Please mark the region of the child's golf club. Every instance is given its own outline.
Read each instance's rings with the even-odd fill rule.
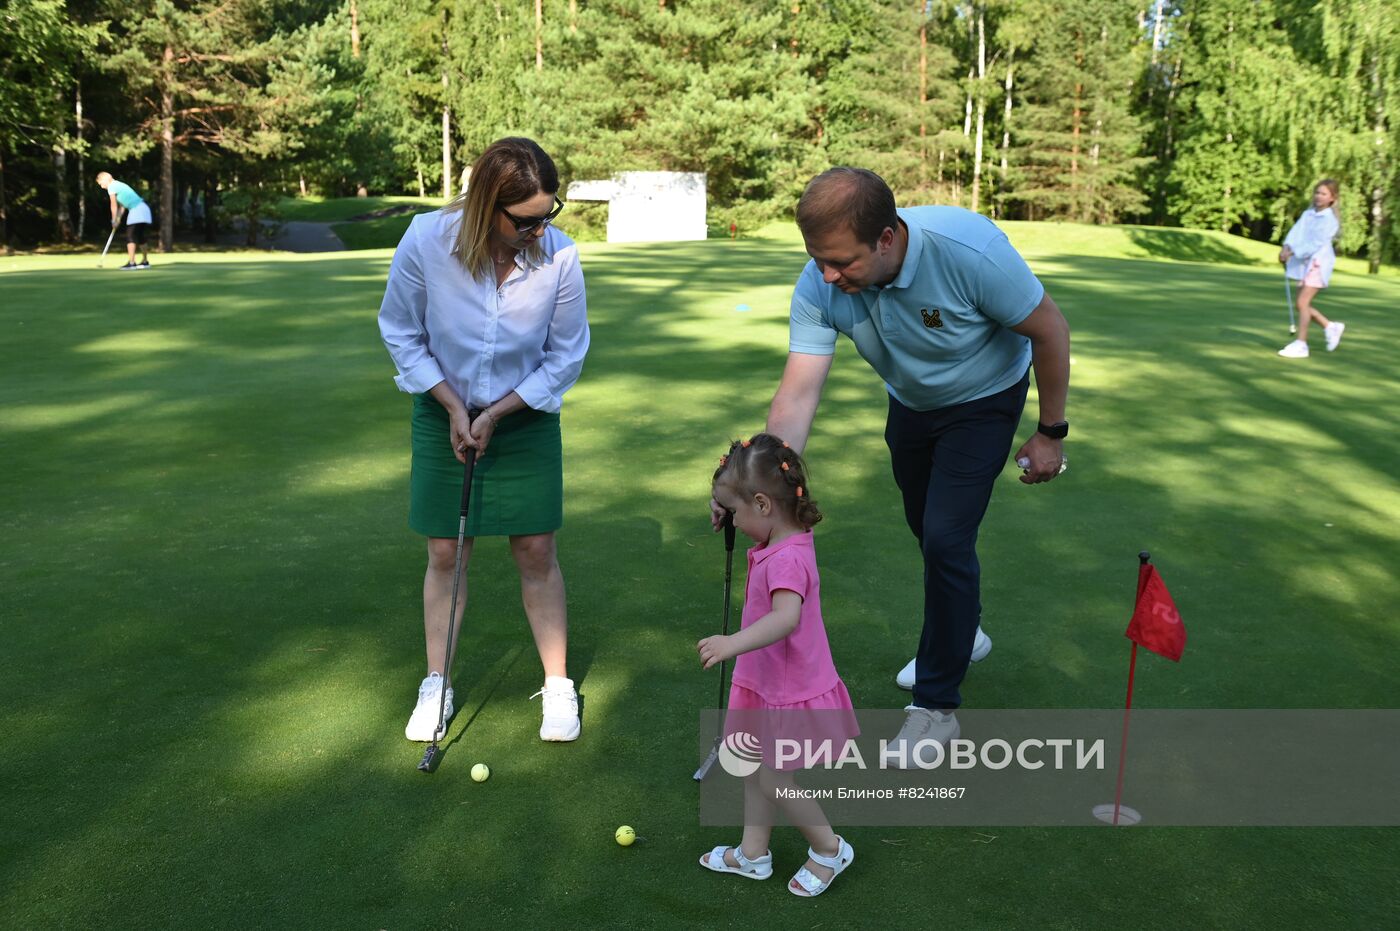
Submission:
[[[722,625],[722,634],[727,636],[730,613],[730,604],[733,556],[736,532],[733,522],[733,514],[726,511],[722,526],[724,530],[726,555],[725,564]],[[713,746],[704,760],[694,774],[693,779],[698,782],[704,779],[716,761],[723,734],[723,718],[721,717]],[[722,661],[720,675],[718,707],[723,711],[727,706],[727,696],[725,686],[726,663]]]
[[[1291,291],[1291,284],[1285,265],[1284,272],[1285,284],[1289,317],[1290,322],[1289,329],[1290,334],[1296,334],[1297,330],[1294,317],[1294,306]]]
[[[119,213],[118,221],[114,222],[103,250],[97,267],[102,268],[107,254],[117,229],[120,224],[120,218],[125,215],[125,207]]]
[[[443,666],[443,679],[440,691],[439,719],[430,744],[417,768],[424,773],[434,772],[441,757],[438,740],[445,735],[445,724],[444,720],[446,691],[448,686],[455,634],[456,618],[456,608],[462,569],[462,560],[471,488],[476,457],[476,450],[469,446],[466,451],[464,469],[452,593],[449,614],[449,628]],[[469,414],[469,420],[474,420],[479,412],[474,411]]]

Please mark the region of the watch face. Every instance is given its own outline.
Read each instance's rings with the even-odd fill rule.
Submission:
[[[1051,438],[1062,439],[1067,436],[1069,427],[1068,422],[1062,421],[1051,425],[1038,424],[1037,428],[1039,432]]]

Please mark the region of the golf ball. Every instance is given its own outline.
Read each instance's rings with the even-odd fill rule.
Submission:
[[[485,763],[477,763],[471,768],[470,775],[473,781],[480,783],[486,781],[490,775],[490,769]]]
[[[630,846],[634,843],[636,836],[634,829],[630,826],[624,825],[618,828],[615,833],[615,839],[618,844],[625,847]]]

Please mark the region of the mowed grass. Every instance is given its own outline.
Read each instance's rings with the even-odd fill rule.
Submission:
[[[439,208],[445,201],[440,197],[388,196],[326,198],[314,195],[303,197],[291,197],[280,200],[276,206],[282,220],[338,223],[359,216],[383,210],[401,207],[412,207],[421,211],[429,211]]]
[[[787,297],[804,255],[791,233],[736,242],[584,247],[594,348],[565,409],[567,519],[558,541],[570,599],[571,669],[585,698],[584,738],[569,746],[537,741],[539,671],[503,540],[478,545],[456,678],[459,710],[440,771],[425,778],[402,731],[421,672],[421,542],[405,527],[409,398],[396,392],[374,321],[390,254],[170,256],[146,273],[99,272],[87,255],[0,259],[0,456],[7,480],[0,487],[0,729],[0,914],[6,927],[841,927],[1380,927],[1393,921],[1400,834],[1396,829],[839,828],[860,856],[827,896],[803,902],[781,888],[805,850],[795,830],[775,833],[776,881],[754,884],[701,872],[695,858],[739,833],[697,825],[696,712],[714,702],[715,675],[699,671],[693,643],[718,629],[723,553],[704,516],[709,475],[728,438],[759,429],[785,356]],[[1300,362],[1277,359],[1288,323],[1277,268],[1236,239],[1130,241],[1118,231],[1013,224],[1012,233],[1074,327],[1070,471],[1050,487],[1024,488],[1009,467],[981,532],[984,620],[997,645],[963,687],[969,707],[1112,708],[1121,704],[1137,551],[1152,550],[1191,632],[1183,663],[1139,662],[1139,707],[1367,708],[1395,706],[1400,505],[1397,482],[1396,280],[1339,273],[1320,307],[1350,325],[1341,350]],[[907,699],[890,681],[918,640],[920,565],[887,470],[880,381],[843,342],[807,454],[826,519],[818,528],[824,606],[836,661],[859,707],[898,708]],[[646,839],[624,850],[611,837],[624,822]],[[484,785],[468,779],[477,760],[495,771]],[[1246,256],[1199,255],[1215,241]]]

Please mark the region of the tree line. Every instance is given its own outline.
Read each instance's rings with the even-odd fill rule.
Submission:
[[[1397,194],[1397,82],[1400,78],[1400,0],[710,0],[0,0],[0,234],[6,246],[89,237],[107,222],[90,176],[105,168],[151,195],[162,247],[170,249],[182,204],[220,202],[223,215],[257,216],[287,193],[452,195],[461,189],[463,168],[486,143],[505,134],[533,135],[554,154],[566,179],[602,178],[627,169],[702,171],[708,175],[712,223],[746,228],[789,213],[806,179],[831,164],[861,164],[883,174],[904,203],[955,203],[997,218],[1176,225],[1279,239],[1323,176],[1343,183],[1341,251],[1367,256],[1373,270],[1400,253],[1388,230]]]

